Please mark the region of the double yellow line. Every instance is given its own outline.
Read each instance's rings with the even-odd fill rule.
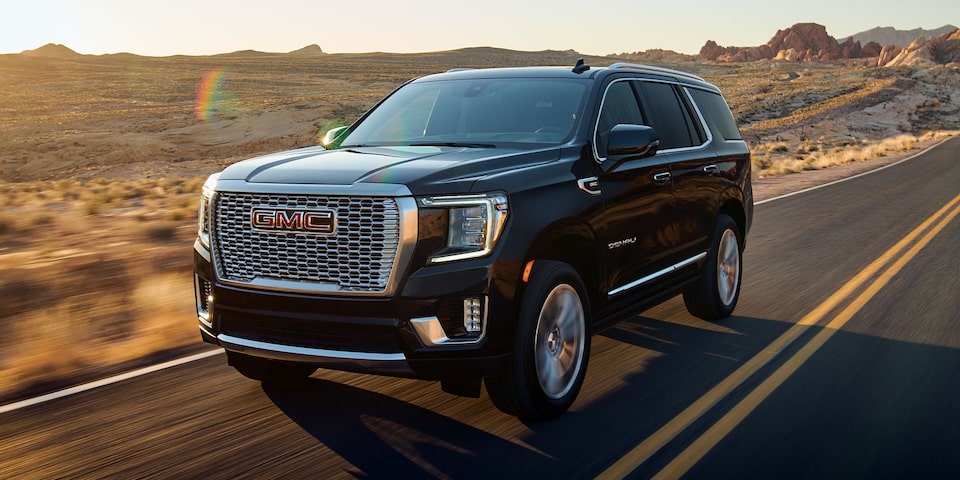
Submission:
[[[701,416],[795,341],[809,328],[817,324],[845,300],[851,297],[866,283],[890,263],[854,300],[826,325],[823,329],[756,388],[660,471],[654,478],[678,478],[685,473],[720,441],[805,362],[837,331],[841,328],[938,234],[960,213],[960,194],[949,202],[845,284],[831,296],[756,355],[597,477],[599,479],[620,479],[631,473]]]

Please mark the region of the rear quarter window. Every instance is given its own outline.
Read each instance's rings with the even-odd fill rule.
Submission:
[[[723,97],[719,94],[709,91],[692,88],[688,90],[701,112],[709,128],[716,134],[727,140],[743,140],[731,112]]]

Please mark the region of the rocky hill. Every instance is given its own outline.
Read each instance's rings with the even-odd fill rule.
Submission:
[[[37,57],[56,58],[63,59],[80,57],[81,55],[68,47],[60,44],[49,43],[34,50],[28,50],[21,52],[21,55],[31,57]]]
[[[952,63],[960,63],[960,29],[956,29],[951,32],[932,38],[921,36],[902,49],[889,49],[888,59],[882,54],[879,60],[879,65],[890,67],[944,65]]]
[[[881,45],[895,45],[902,48],[910,44],[922,36],[924,37],[931,38],[950,33],[959,28],[950,24],[930,31],[920,28],[909,30],[898,30],[892,27],[878,27],[862,32],[850,36],[854,41],[858,41],[864,44],[871,42],[875,42]]]
[[[944,65],[953,62],[960,62],[960,28],[932,37],[920,36],[904,47],[893,44],[882,45],[874,40],[863,45],[852,36],[841,43],[828,34],[824,26],[813,23],[799,23],[776,33],[766,44],[754,47],[724,47],[709,39],[699,52],[701,59],[722,62],[745,62],[763,60],[778,60],[796,62],[829,61],[844,59],[870,59],[865,64],[880,66]]]
[[[882,47],[878,43],[870,42],[865,45],[850,38],[841,43],[828,34],[824,26],[814,23],[798,23],[784,30],[780,30],[764,45],[753,47],[721,47],[714,40],[708,40],[700,51],[700,57],[707,60],[725,62],[738,62],[771,59],[790,61],[827,61],[841,59],[873,57],[880,54]]]
[[[311,44],[302,48],[289,52],[290,54],[311,55],[323,54],[325,53],[319,45],[315,44]]]

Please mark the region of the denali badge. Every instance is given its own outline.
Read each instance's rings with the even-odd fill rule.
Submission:
[[[333,211],[327,210],[312,211],[308,210],[281,210],[264,207],[253,208],[251,215],[251,225],[255,230],[270,231],[280,231],[296,233],[304,233],[328,235],[334,233],[336,226],[336,219]]]

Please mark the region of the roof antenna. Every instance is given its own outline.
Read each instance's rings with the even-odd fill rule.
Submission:
[[[583,58],[577,59],[577,61],[572,71],[576,74],[580,74],[587,71],[591,68],[589,65],[584,64]]]

